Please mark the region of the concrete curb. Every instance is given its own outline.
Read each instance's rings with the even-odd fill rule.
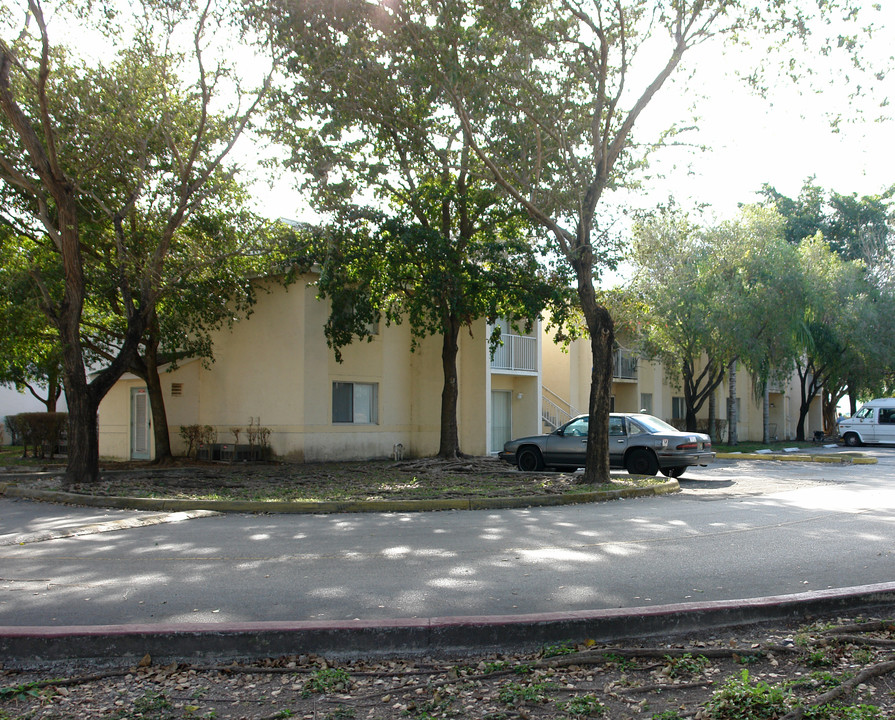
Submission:
[[[210,624],[107,625],[56,627],[0,627],[0,654],[7,663],[36,664],[79,659],[113,659],[118,663],[138,660],[148,653],[158,663],[203,658],[230,659],[310,653],[341,658],[499,651],[533,649],[548,643],[575,641],[614,642],[628,638],[671,635],[717,628],[774,621],[801,621],[813,615],[891,607],[895,601],[895,582],[849,588],[739,600],[531,615],[412,618],[376,620],[254,622]]]
[[[838,464],[877,464],[878,460],[874,457],[869,457],[856,453],[829,454],[825,455],[798,453],[785,454],[775,453],[716,453],[716,459],[729,459],[792,461]]]
[[[97,496],[57,491],[41,490],[9,484],[0,485],[0,496],[83,506],[170,512],[204,510],[223,513],[308,513],[317,514],[375,512],[379,513],[454,510],[485,510],[556,506],[597,502],[674,493],[681,489],[677,480],[670,479],[660,484],[646,488],[625,488],[617,490],[574,493],[561,495],[521,496],[506,498],[486,498],[337,502],[307,502],[273,501],[269,502],[196,500],[161,498],[141,498],[117,496]]]

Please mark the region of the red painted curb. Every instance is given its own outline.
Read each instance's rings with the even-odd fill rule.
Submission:
[[[871,585],[747,599],[581,611],[502,616],[468,616],[371,620],[105,625],[44,627],[36,626],[0,627],[0,655],[9,663],[32,664],[77,659],[115,659],[117,663],[139,659],[148,652],[156,662],[204,657],[239,658],[309,653],[339,657],[368,657],[535,648],[551,642],[592,640],[606,642],[771,621],[800,620],[811,615],[873,608],[895,612],[895,582]]]

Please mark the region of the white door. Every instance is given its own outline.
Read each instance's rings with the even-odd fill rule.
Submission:
[[[146,388],[133,388],[131,392],[131,459],[140,460],[150,460],[150,419],[148,395]]]
[[[511,392],[494,390],[491,394],[491,435],[490,452],[497,452],[503,450],[504,443],[512,439],[511,434],[512,430],[511,419]]]

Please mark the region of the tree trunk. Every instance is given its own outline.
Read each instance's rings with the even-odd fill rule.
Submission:
[[[149,331],[144,340],[144,352],[142,356],[138,354],[135,358],[132,371],[146,382],[152,421],[155,450],[153,463],[158,464],[172,464],[174,458],[171,450],[170,435],[162,386],[158,370],[158,348],[160,340],[157,319],[153,313]]]
[[[52,199],[53,212],[42,211],[37,215],[58,251],[64,279],[64,290],[60,302],[51,296],[39,273],[35,270],[32,275],[43,296],[43,309],[58,332],[62,350],[63,381],[69,407],[68,462],[63,485],[99,480],[97,414],[99,402],[132,362],[145,326],[145,318],[136,307],[130,304],[125,339],[118,354],[107,367],[88,384],[80,332],[80,324],[86,290],[81,249],[79,190],[68,177],[55,149],[59,148],[54,120],[48,111],[42,87],[40,94],[41,114],[33,120],[22,110],[12,90],[10,71],[12,60],[4,45],[0,50],[0,107],[9,127],[26,152],[31,166],[43,185],[40,192],[32,193],[43,204]],[[39,5],[31,5],[42,35],[46,41],[46,31]],[[49,68],[45,56],[41,61],[41,73],[48,74]]]
[[[461,456],[459,441],[458,423],[457,416],[459,386],[458,382],[457,361],[459,347],[458,340],[461,324],[456,317],[450,316],[445,323],[445,331],[443,335],[442,356],[442,363],[444,380],[442,393],[441,410],[440,444],[438,457],[448,459],[456,458]]]
[[[800,401],[799,414],[796,431],[796,440],[804,441],[806,436],[805,425],[811,403],[823,385],[824,370],[815,368],[812,360],[805,365],[797,364],[796,370],[800,381]]]
[[[60,380],[57,374],[54,373],[49,376],[47,386],[47,395],[45,403],[44,403],[48,412],[56,412],[58,401],[62,391]]]
[[[152,420],[155,449],[154,464],[169,464],[173,462],[173,457],[171,449],[169,429],[162,387],[155,359],[148,364],[146,380]]]
[[[693,408],[688,405],[685,412],[685,427],[688,432],[697,432],[697,416],[696,412]]]
[[[84,380],[80,387],[72,387],[71,380],[77,381],[77,373],[67,373],[66,392],[68,404],[68,459],[66,471],[63,480],[63,486],[68,487],[77,483],[94,483],[99,481],[97,413],[98,403],[86,382],[82,367],[81,375]]]
[[[607,309],[598,303],[590,277],[582,278],[579,271],[578,295],[590,335],[592,358],[592,367],[588,414],[589,418],[588,440],[585,462],[585,470],[582,482],[592,484],[602,484],[610,481],[609,448],[609,416],[611,408],[611,394],[613,370],[614,323]]]
[[[728,409],[729,443],[732,447],[738,445],[737,424],[738,420],[737,413],[736,399],[737,395],[736,370],[736,362],[734,359],[729,366],[729,386]]]
[[[763,443],[767,444],[770,443],[770,432],[769,428],[770,424],[770,389],[769,382],[765,381],[765,385],[763,395]]]
[[[694,432],[698,431],[698,412],[707,399],[711,398],[724,377],[724,370],[721,364],[712,359],[708,360],[702,370],[697,374],[693,363],[685,359],[681,368],[685,410],[684,408],[685,427],[687,431]]]

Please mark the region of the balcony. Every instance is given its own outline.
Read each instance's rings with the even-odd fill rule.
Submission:
[[[613,378],[618,379],[637,380],[637,367],[638,363],[637,358],[631,351],[622,348],[618,348],[614,353],[613,358]]]
[[[535,337],[517,335],[504,332],[501,336],[502,345],[497,348],[491,362],[491,370],[516,373],[538,373],[538,343]]]

